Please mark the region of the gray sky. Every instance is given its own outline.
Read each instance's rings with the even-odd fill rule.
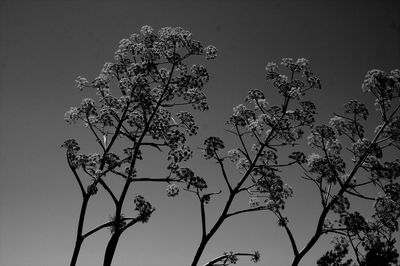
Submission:
[[[96,77],[104,62],[111,60],[120,40],[139,30],[145,24],[157,29],[164,26],[180,26],[191,31],[195,38],[206,44],[213,44],[220,50],[218,59],[208,64],[211,78],[206,90],[211,109],[206,114],[198,114],[201,132],[193,141],[199,144],[208,135],[225,136],[224,125],[234,106],[242,102],[248,90],[254,88],[263,89],[269,102],[279,101],[277,95],[265,81],[264,70],[267,61],[278,61],[283,57],[304,57],[310,59],[314,71],[322,80],[323,90],[312,93],[322,118],[321,122],[327,122],[333,111],[340,111],[344,101],[355,98],[372,102],[361,93],[361,83],[367,70],[377,68],[387,71],[400,67],[400,1],[227,1],[156,1],[11,1],[1,0],[0,6],[0,264],[10,266],[37,266],[66,265],[71,257],[80,204],[79,190],[67,166],[64,151],[59,147],[65,139],[76,138],[87,151],[93,151],[94,142],[81,125],[69,126],[64,122],[63,115],[68,108],[79,104],[80,99],[92,94],[74,89],[74,81],[78,74],[89,78]],[[134,187],[130,195],[142,194],[154,204],[157,210],[149,223],[133,227],[121,240],[115,258],[115,265],[189,265],[200,237],[200,224],[198,204],[191,196],[183,193],[177,198],[171,199],[166,198],[164,185],[143,186]],[[262,265],[285,266],[291,259],[291,249],[284,233],[270,214],[254,214],[237,217],[226,223],[211,242],[202,258],[211,258],[227,251],[261,251]],[[293,175],[285,180],[294,186],[296,199],[289,202],[287,213],[299,242],[303,243],[312,233],[318,203],[307,184],[302,183]],[[85,242],[79,260],[79,265],[100,265],[109,232],[105,231]],[[112,211],[110,201],[99,194],[89,206],[88,229],[107,219]],[[219,185],[217,170],[212,163],[195,159],[192,166],[213,185]],[[305,259],[302,265],[313,265],[324,250],[326,242],[322,241]],[[163,169],[164,164],[156,162],[156,168],[153,161],[143,163],[142,174],[155,174]],[[211,221],[220,205],[216,203],[209,206]],[[237,204],[245,204],[248,199],[244,198]],[[241,265],[250,265],[244,258]]]

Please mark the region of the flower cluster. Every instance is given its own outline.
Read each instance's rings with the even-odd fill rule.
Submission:
[[[166,189],[168,197],[174,197],[178,195],[179,193],[179,187],[175,184],[169,184]]]
[[[192,155],[192,151],[191,151],[189,146],[185,145],[181,145],[176,148],[177,149],[171,149],[168,153],[168,155],[167,159],[172,162],[168,165],[168,169],[175,171],[179,168],[179,163],[183,161],[186,161],[190,159]]]
[[[297,152],[293,152],[288,156],[291,160],[292,159],[297,162],[297,163],[302,164],[306,163],[307,161],[305,154],[302,152],[295,151]]]
[[[64,143],[60,146],[64,148],[65,148],[70,152],[75,153],[80,150],[80,148],[78,144],[75,139],[71,139],[64,141]]]
[[[251,197],[249,200],[249,204],[251,208],[255,208],[260,206],[261,204],[261,202],[259,198],[257,197]]]
[[[255,182],[257,192],[261,194],[265,200],[264,200],[266,208],[271,209],[269,210],[275,211],[280,209],[284,209],[286,200],[293,195],[293,189],[289,185],[284,183],[281,178],[275,174],[273,170],[268,170],[268,168],[263,167],[258,169],[253,173],[256,175],[263,175]]]
[[[329,125],[335,129],[337,131],[338,135],[346,135],[354,139],[357,135],[360,139],[364,137],[364,129],[363,127],[357,120],[347,119],[343,117],[338,116],[334,116],[334,117],[330,119]]]
[[[356,100],[352,100],[350,101],[344,105],[344,113],[346,114],[350,114],[356,117],[359,117],[365,120],[367,119],[369,114],[368,110],[364,104],[359,102]]]
[[[333,154],[326,157],[322,157],[317,154],[313,153],[307,157],[307,163],[310,172],[317,175],[317,180],[325,179],[329,183],[336,183],[339,179],[339,174],[345,174],[345,167],[346,167],[345,163],[341,157]]]
[[[294,98],[300,98],[304,93],[304,92],[310,88],[321,88],[321,84],[319,79],[311,72],[309,62],[307,59],[301,58],[297,59],[296,61],[291,58],[282,58],[281,65],[288,69],[292,73],[301,73],[306,82],[310,86],[307,88],[305,88],[305,84],[301,81],[297,79],[293,79],[289,81],[288,77],[285,75],[277,73],[278,65],[272,62],[268,63],[266,67],[266,76],[267,80],[273,81],[274,86],[279,89],[279,92],[287,96]]]
[[[178,179],[185,182],[187,187],[187,189],[193,188],[197,189],[201,191],[207,188],[207,184],[205,180],[202,178],[198,176],[196,176],[192,170],[188,168],[180,168],[176,170],[176,175]]]
[[[332,207],[332,211],[339,214],[344,213],[350,208],[350,203],[347,197],[341,196],[339,196],[334,203]]]
[[[215,157],[215,153],[219,150],[225,148],[223,141],[220,138],[216,137],[208,137],[204,142],[205,147],[204,150],[204,157],[207,159],[213,158]]]
[[[308,144],[313,147],[320,148],[326,148],[327,142],[333,142],[337,141],[334,130],[330,127],[326,125],[317,125],[311,132],[308,138]]]
[[[149,202],[145,201],[143,197],[139,195],[134,198],[135,210],[139,212],[139,217],[138,217],[142,223],[147,223],[151,215],[155,210],[155,209]]]
[[[341,238],[336,237],[333,242],[335,247],[331,250],[326,252],[321,258],[317,260],[317,265],[319,266],[332,265],[339,265],[348,266],[352,265],[353,260],[351,259],[346,259],[347,254],[348,256],[349,248],[349,241],[344,237],[339,237]]]
[[[87,79],[83,77],[79,76],[78,76],[76,80],[75,80],[77,88],[79,88],[81,90],[87,86],[88,86],[89,83]]]
[[[192,114],[186,111],[182,111],[175,114],[181,120],[180,125],[184,127],[187,131],[189,135],[196,135],[199,128],[198,124],[194,121],[194,118]]]
[[[240,151],[237,149],[232,149],[228,151],[228,155],[229,159],[233,162],[237,162],[240,158]]]
[[[204,50],[206,55],[206,59],[215,59],[217,56],[217,48],[214,46],[212,45],[210,45],[204,48]]]
[[[87,193],[90,195],[94,195],[98,192],[98,188],[97,188],[96,184],[93,183],[93,184],[88,185],[87,189]]]
[[[394,183],[393,184],[389,184],[384,187],[384,194],[379,196],[376,200],[374,206],[376,211],[374,217],[380,221],[383,225],[393,232],[398,231],[398,220],[400,216],[400,183]]]
[[[373,156],[377,158],[382,158],[382,150],[378,144],[374,143],[373,143],[369,140],[365,138],[361,139],[358,139],[357,142],[353,143],[352,146],[353,152],[356,159],[358,159],[364,156]]]

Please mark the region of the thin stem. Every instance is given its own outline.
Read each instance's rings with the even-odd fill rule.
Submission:
[[[86,192],[83,186],[82,182],[79,177],[79,176],[76,171],[75,167],[73,167],[70,157],[68,151],[66,155],[68,164],[76,179],[79,185],[81,193],[83,198],[86,196]]]
[[[229,189],[229,191],[232,191],[232,187],[228,179],[227,174],[225,170],[224,163],[223,165],[223,160],[219,157],[217,153],[215,151],[215,154],[217,161],[220,166],[224,180],[227,185]]]

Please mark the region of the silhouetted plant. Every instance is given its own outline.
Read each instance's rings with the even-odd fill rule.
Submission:
[[[125,217],[122,211],[130,185],[135,182],[167,182],[170,196],[176,193],[172,182],[185,182],[198,185],[202,180],[176,175],[180,171],[179,164],[191,158],[192,152],[186,142],[186,137],[197,133],[198,127],[189,111],[171,112],[178,107],[190,105],[196,110],[203,111],[209,109],[203,89],[209,78],[206,68],[198,63],[188,67],[188,59],[197,55],[202,55],[209,59],[215,58],[217,49],[213,46],[204,47],[199,41],[193,40],[190,32],[180,28],[163,28],[156,34],[150,26],[143,26],[140,34],[133,34],[127,39],[121,40],[119,47],[115,54],[115,62],[105,64],[99,76],[90,82],[86,78],[78,77],[77,86],[81,89],[92,89],[97,92],[97,101],[87,98],[83,100],[80,107],[72,107],[65,115],[65,120],[70,123],[81,121],[90,130],[100,147],[102,153],[82,154],[78,153],[80,149],[76,141],[72,139],[65,142],[63,147],[67,148],[67,161],[79,185],[83,200],[79,218],[76,242],[71,264],[75,266],[82,243],[84,239],[101,229],[109,227],[112,234],[105,252],[104,265],[110,265],[121,234],[127,229],[138,222],[146,223],[155,209],[140,195],[134,199],[135,209],[139,214],[135,217]],[[88,202],[98,191],[98,185],[103,187],[114,203],[115,211],[109,221],[83,234],[83,228]],[[164,177],[146,177],[136,169],[137,161],[143,159],[142,150],[147,147],[162,151],[163,147],[168,149],[168,170]],[[119,195],[109,187],[107,176],[111,174],[119,176],[124,185]],[[87,176],[89,185],[85,188],[82,174]],[[116,146],[117,142],[125,146],[124,150],[118,150]],[[116,86],[119,96],[110,88]]]
[[[263,90],[251,89],[243,103],[233,108],[233,114],[227,121],[227,131],[235,136],[237,143],[226,151],[226,145],[221,138],[213,136],[206,139],[202,148],[205,159],[216,161],[226,187],[208,190],[207,179],[199,176],[191,169],[180,164],[191,158],[192,152],[186,142],[186,137],[197,133],[198,127],[191,113],[183,111],[172,114],[177,106],[192,105],[194,109],[202,111],[209,109],[203,89],[209,78],[206,68],[201,65],[188,66],[186,58],[196,55],[205,55],[207,59],[215,59],[217,50],[214,46],[205,47],[191,38],[191,33],[180,28],[163,28],[156,34],[150,26],[143,26],[141,32],[121,41],[114,63],[106,63],[100,75],[92,83],[81,77],[77,80],[79,88],[93,88],[97,90],[99,100],[84,99],[80,107],[73,108],[65,115],[68,122],[83,121],[99,144],[103,154],[79,154],[79,147],[75,140],[67,140],[63,146],[67,148],[67,160],[81,190],[83,198],[74,252],[71,265],[75,265],[83,240],[100,229],[109,227],[112,233],[105,252],[104,265],[110,265],[121,234],[134,224],[147,222],[155,208],[141,196],[134,198],[135,210],[139,213],[134,217],[127,217],[122,212],[126,196],[131,183],[143,181],[167,182],[167,196],[176,197],[182,190],[192,193],[199,201],[201,225],[201,237],[191,265],[197,266],[207,244],[228,218],[238,215],[262,211],[272,212],[289,239],[293,255],[292,266],[296,266],[324,235],[332,236],[334,247],[317,261],[317,265],[363,265],[397,265],[398,255],[393,234],[398,231],[398,222],[400,215],[400,185],[397,179],[400,174],[400,159],[393,159],[400,148],[400,70],[394,70],[388,73],[378,70],[369,70],[362,85],[363,91],[374,96],[378,122],[374,133],[363,127],[370,113],[366,105],[354,99],[345,104],[343,114],[335,113],[328,123],[315,124],[316,105],[306,97],[310,90],[321,89],[321,82],[313,72],[307,59],[283,58],[281,64],[267,63],[266,78],[281,96],[281,103],[276,105],[268,103]],[[300,248],[291,229],[289,216],[285,212],[286,203],[294,194],[294,189],[284,181],[288,169],[297,169],[299,178],[314,185],[318,193],[322,208],[318,215],[318,222],[304,247]],[[108,193],[115,205],[115,212],[107,222],[86,233],[82,230],[89,199],[98,192],[99,184]],[[145,177],[137,172],[136,162],[143,159],[142,151],[145,147],[168,150],[167,174],[162,178]],[[228,251],[204,264],[208,266],[237,264],[239,257],[249,257],[254,263],[260,260],[260,252],[248,253]],[[211,224],[207,219],[206,206],[217,194],[224,205],[216,221]],[[351,208],[355,198],[374,203],[371,217]],[[118,197],[106,183],[108,174],[120,176],[124,185]],[[242,193],[249,194],[249,206],[243,209],[234,208],[234,200]],[[110,86],[116,86],[121,94],[118,98],[111,95]],[[87,175],[90,181],[85,190],[80,173]],[[308,132],[307,143],[315,151],[308,155],[304,134]],[[114,148],[116,142],[123,143],[125,147],[121,152]],[[238,169],[235,175],[225,169],[232,166]]]
[[[368,139],[363,123],[368,118],[369,112],[366,105],[356,100],[350,101],[344,105],[344,115],[336,114],[328,123],[315,125],[316,108],[313,102],[306,100],[307,91],[314,88],[321,89],[321,83],[311,70],[308,60],[301,58],[296,61],[290,58],[283,58],[281,64],[290,77],[278,72],[278,64],[268,63],[266,70],[266,79],[271,82],[282,97],[282,103],[278,105],[269,105],[262,90],[250,90],[245,100],[247,105],[241,104],[233,109],[233,115],[228,119],[229,131],[237,137],[238,146],[228,151],[226,155],[221,151],[225,146],[221,139],[212,136],[205,141],[204,155],[205,159],[213,159],[219,164],[229,195],[217,222],[207,232],[204,207],[201,191],[191,191],[198,194],[200,202],[203,226],[203,236],[192,265],[196,265],[208,242],[226,219],[238,214],[259,211],[270,211],[277,217],[278,225],[284,228],[292,247],[293,255],[292,266],[298,265],[302,259],[314,246],[323,235],[328,234],[335,236],[334,249],[326,253],[316,264],[321,265],[397,265],[398,254],[394,246],[395,240],[392,234],[398,231],[398,222],[400,214],[400,185],[397,179],[400,174],[400,159],[384,161],[383,151],[391,149],[387,156],[389,160],[400,148],[399,98],[400,94],[400,70],[393,70],[388,74],[378,70],[368,71],[362,86],[363,91],[370,94],[374,97],[379,120],[375,130]],[[289,225],[289,218],[284,212],[286,202],[293,194],[293,189],[284,182],[285,173],[283,168],[298,165],[301,178],[314,184],[319,194],[322,207],[314,233],[304,247],[300,249]],[[351,201],[355,198],[375,202],[372,217],[366,218],[357,211],[350,211]],[[232,203],[236,195],[243,192],[250,195],[249,209],[232,210]],[[239,179],[228,176],[225,166],[226,158],[235,163],[240,175]],[[309,131],[308,145],[319,153],[314,152],[307,156],[303,152],[305,148],[302,141],[305,131]],[[353,250],[354,260],[348,257],[349,249]]]

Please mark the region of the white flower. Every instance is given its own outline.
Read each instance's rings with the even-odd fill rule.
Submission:
[[[153,28],[150,26],[146,25],[142,27],[140,31],[143,36],[148,36],[152,34],[153,32]]]
[[[78,89],[83,90],[83,88],[87,86],[89,82],[88,81],[86,78],[79,76],[78,76],[76,80],[75,80],[77,88],[80,88]]]
[[[217,56],[217,48],[215,46],[211,45],[210,45],[206,47],[205,46],[204,50],[206,57],[206,59],[215,59]]]
[[[167,192],[168,197],[174,197],[178,195],[179,193],[179,187],[175,184],[172,184],[168,185],[166,190]]]

